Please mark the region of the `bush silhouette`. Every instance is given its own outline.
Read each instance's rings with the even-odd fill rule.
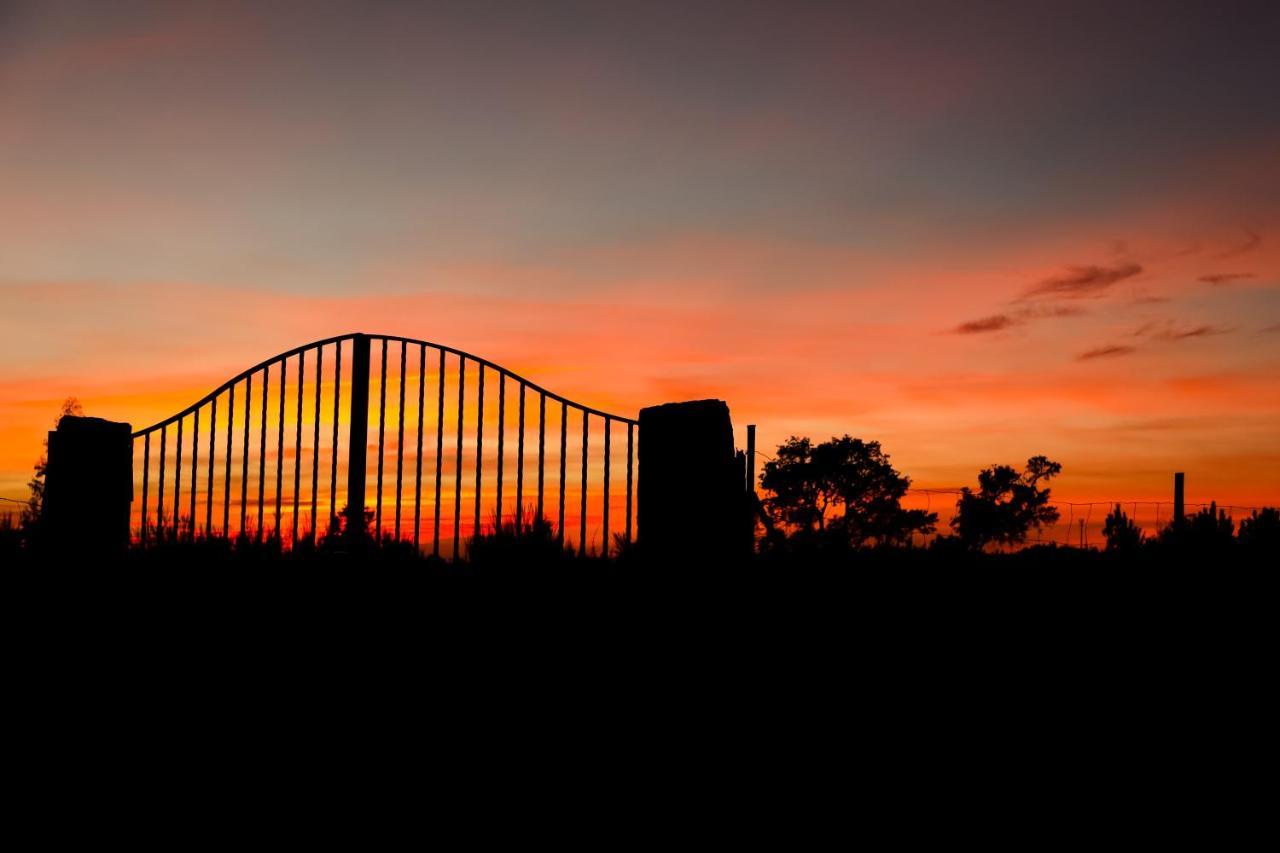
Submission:
[[[1280,510],[1268,507],[1261,510],[1255,510],[1240,523],[1237,538],[1241,547],[1254,554],[1268,554],[1280,556]]]
[[[1106,548],[1108,552],[1133,553],[1141,546],[1144,538],[1142,530],[1123,511],[1121,507],[1117,502],[1112,512],[1107,515],[1103,531],[1106,542]]]

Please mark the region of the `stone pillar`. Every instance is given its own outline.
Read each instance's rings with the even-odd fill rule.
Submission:
[[[127,547],[130,535],[130,515],[133,487],[132,426],[96,418],[64,416],[55,431],[50,432],[44,496],[40,523],[42,540],[50,547],[90,552],[118,551]]]
[[[648,407],[639,412],[638,541],[643,552],[652,559],[693,560],[701,562],[742,559],[750,554],[752,546],[752,526],[742,467],[737,460],[728,405],[721,400],[703,400]]]

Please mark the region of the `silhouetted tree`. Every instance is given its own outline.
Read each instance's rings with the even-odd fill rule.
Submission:
[[[1010,545],[1023,543],[1030,529],[1055,523],[1059,517],[1058,509],[1049,505],[1050,489],[1040,485],[1061,472],[1061,465],[1042,455],[1028,459],[1025,470],[1021,472],[1010,466],[996,465],[982,470],[978,475],[979,489],[975,492],[966,486],[962,491],[951,525],[964,545],[973,550],[983,550],[988,544]]]
[[[47,466],[48,440],[47,436],[43,440],[42,451],[34,466],[33,478],[28,484],[30,496],[21,516],[24,529],[30,530],[34,528],[39,520],[43,504]],[[69,397],[64,400],[54,424],[55,429],[63,417],[70,416],[83,416],[83,407],[75,397]]]
[[[1237,536],[1240,546],[1257,553],[1280,553],[1280,510],[1270,507],[1254,510],[1251,515],[1243,519],[1240,524]]]
[[[1131,553],[1139,548],[1143,540],[1143,531],[1123,511],[1121,507],[1117,502],[1113,511],[1107,515],[1103,532],[1107,543],[1106,547],[1107,551],[1122,553]]]
[[[772,495],[764,503],[772,518],[803,534],[827,534],[844,544],[859,548],[869,544],[908,544],[913,534],[933,532],[937,519],[936,514],[903,508],[900,503],[911,481],[894,469],[879,443],[845,436],[815,445],[807,438],[792,437],[778,449],[775,459],[764,464],[760,485]]]

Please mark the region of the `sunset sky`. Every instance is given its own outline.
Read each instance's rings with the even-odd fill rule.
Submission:
[[[307,341],[356,330],[427,338],[481,355],[585,404],[632,417],[644,405],[715,396],[729,402],[737,430],[756,422],[764,451],[791,434],[876,438],[920,487],[972,485],[979,467],[1044,453],[1064,464],[1054,494],[1069,500],[1169,499],[1173,471],[1187,472],[1188,500],[1280,504],[1280,3],[385,3],[0,2],[0,497],[25,498],[32,465],[64,397],[78,396],[87,413],[143,426],[175,412],[250,364]]]

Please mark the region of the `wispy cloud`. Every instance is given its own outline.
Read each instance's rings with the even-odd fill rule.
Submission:
[[[1160,323],[1155,321],[1146,323],[1136,329],[1130,334],[1134,337],[1165,341],[1174,341],[1227,334],[1236,330],[1233,328],[1206,324],[1194,325],[1166,320]]]
[[[1238,243],[1213,255],[1217,258],[1226,258],[1235,257],[1251,251],[1259,246],[1262,242],[1262,236],[1258,233],[1248,228],[1244,229],[1245,237]]]
[[[1001,331],[1017,324],[1018,320],[1005,314],[998,314],[963,323],[956,327],[953,331],[958,334],[980,334]]]
[[[1120,345],[1109,345],[1088,350],[1078,355],[1076,360],[1083,361],[1101,358],[1109,358],[1129,355],[1137,351],[1135,347]]]
[[[1276,323],[1264,327],[1259,330],[1259,333],[1275,333],[1280,332],[1280,323]]]
[[[1139,275],[1145,269],[1139,264],[1131,262],[1109,267],[1094,265],[1068,267],[1067,273],[1047,278],[1029,287],[1023,294],[1021,299],[1041,298],[1066,299],[1095,298],[1103,295],[1116,283]]]
[[[1238,280],[1254,278],[1255,274],[1250,272],[1248,273],[1219,273],[1200,276],[1198,280],[1216,286],[1226,285]]]

